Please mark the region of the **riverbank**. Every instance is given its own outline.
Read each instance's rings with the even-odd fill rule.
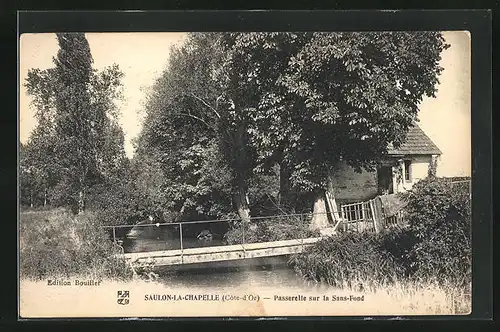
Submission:
[[[453,299],[440,289],[433,286],[421,286],[414,288],[403,285],[396,285],[382,289],[359,291],[322,286],[314,287],[264,287],[260,285],[249,285],[245,284],[215,288],[201,288],[170,286],[158,282],[150,283],[139,281],[118,282],[102,280],[99,286],[49,286],[46,281],[30,281],[22,280],[20,287],[20,310],[22,317],[179,317],[250,316],[254,317],[267,316],[335,316],[436,315],[451,315],[456,313],[453,303]],[[128,303],[124,305],[118,304],[118,291],[128,292]]]
[[[130,280],[133,276],[131,269],[123,262],[112,258],[113,254],[118,254],[121,250],[112,243],[93,215],[89,212],[75,216],[63,209],[51,209],[53,210],[21,212],[19,233],[20,247],[20,274],[22,278],[37,280],[50,278],[52,279],[72,277],[77,277],[83,280],[90,279],[111,278],[121,280]]]

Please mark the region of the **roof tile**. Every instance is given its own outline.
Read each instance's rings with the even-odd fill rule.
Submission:
[[[414,126],[409,129],[406,140],[397,150],[391,145],[389,145],[388,150],[388,155],[441,155],[442,153],[438,147],[434,143],[416,123]]]

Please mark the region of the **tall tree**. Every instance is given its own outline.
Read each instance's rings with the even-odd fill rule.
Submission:
[[[29,171],[31,189],[32,189],[32,204],[37,206],[39,202],[43,202],[43,206],[58,200],[57,194],[53,189],[60,179],[59,174],[59,164],[55,155],[55,151],[57,144],[55,137],[48,126],[37,126],[30,136],[29,141],[24,146],[21,161],[21,165]]]
[[[118,95],[122,74],[116,65],[109,68],[99,73],[91,67],[93,62],[88,42],[83,33],[56,33],[59,46],[58,55],[52,59],[56,67],[42,71],[38,69],[33,69],[29,71],[26,85],[28,92],[33,98],[39,121],[39,128],[49,127],[53,128],[53,136],[57,142],[54,154],[58,164],[61,178],[57,186],[64,189],[64,197],[75,209],[79,213],[84,212],[87,190],[102,178],[101,166],[104,150],[106,133],[110,125],[113,114],[113,101]]]
[[[96,172],[96,162],[94,158],[94,152],[92,148],[94,144],[93,138],[93,131],[95,123],[92,118],[102,116],[96,112],[91,112],[91,99],[89,91],[93,60],[90,52],[90,48],[84,34],[56,34],[60,47],[57,56],[54,60],[56,77],[55,84],[57,88],[55,99],[57,116],[56,123],[57,134],[59,141],[58,148],[66,157],[61,160],[64,171],[64,179],[68,181],[77,196],[76,199],[79,213],[83,212],[85,205],[85,197],[89,184]]]
[[[230,213],[231,207],[227,205],[227,197],[231,192],[231,173],[225,162],[225,144],[227,129],[225,125],[225,114],[220,106],[220,89],[214,77],[214,73],[223,55],[222,50],[217,47],[218,34],[202,34],[192,33],[181,47],[172,49],[167,68],[151,91],[146,107],[147,114],[135,159],[154,160],[160,165],[163,175],[163,194],[168,198],[169,209],[185,216],[202,215],[217,217]]]
[[[321,193],[328,189],[333,195],[335,185],[333,174],[340,162],[345,162],[359,171],[363,168],[371,170],[386,153],[388,144],[400,145],[404,140],[410,126],[417,121],[418,106],[423,96],[434,97],[439,75],[443,69],[438,65],[442,53],[448,46],[439,32],[386,32],[348,33],[279,34],[281,39],[266,37],[268,48],[282,55],[277,75],[271,76],[268,71],[257,71],[251,80],[257,83],[272,79],[265,93],[258,92],[260,98],[255,117],[254,139],[258,142],[260,154],[270,160],[277,159],[288,172],[282,172],[283,178],[282,184],[288,183],[287,174],[294,188],[303,191],[315,191],[319,201],[323,200]],[[264,43],[256,44],[248,43],[242,47],[242,51],[252,55],[260,52]],[[264,58],[258,61],[259,65],[266,64],[275,58]],[[253,63],[252,68],[260,68]],[[258,86],[254,91],[261,91]]]
[[[288,201],[290,188],[289,174],[290,170],[286,161],[286,148],[290,136],[293,132],[292,117],[297,108],[298,101],[286,88],[277,82],[289,66],[289,60],[311,39],[311,33],[226,33],[221,40],[226,55],[219,79],[226,97],[233,103],[240,106],[234,111],[239,117],[239,121],[234,122],[245,128],[244,133],[246,150],[254,152],[249,156],[255,160],[243,162],[247,167],[246,173],[241,173],[242,177],[248,181],[248,174],[255,172],[259,174],[265,173],[273,168],[276,163],[280,165],[280,203],[289,207]]]
[[[166,177],[179,184],[168,188],[178,187],[177,193],[183,192],[179,211],[194,209],[205,212],[226,211],[228,196],[240,218],[248,223],[250,216],[250,184],[259,180],[254,171],[256,163],[256,151],[250,139],[251,118],[257,98],[255,87],[259,85],[245,79],[253,74],[250,66],[257,62],[241,57],[240,49],[247,41],[238,39],[239,34],[216,33],[202,34],[190,34],[185,44],[171,52],[168,68],[157,82],[147,107],[148,116],[145,123],[143,145],[148,145],[149,154],[155,151],[160,158]]]

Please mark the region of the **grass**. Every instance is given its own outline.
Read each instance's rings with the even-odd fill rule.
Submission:
[[[470,235],[471,219],[469,190],[463,186],[450,186],[449,181],[438,178],[430,178],[417,182],[408,196],[408,203],[404,208],[406,223],[398,227],[384,230],[379,233],[342,232],[335,237],[325,238],[301,253],[291,257],[290,263],[299,275],[308,280],[329,285],[340,290],[359,289],[373,293],[390,292],[390,296],[398,298],[427,312],[422,306],[429,304],[438,313],[444,311],[463,314],[471,311],[470,295],[471,285],[471,252]],[[438,307],[429,298],[442,298]]]
[[[384,283],[377,280],[369,279],[363,280],[356,280],[355,285],[343,283],[337,286],[339,293],[347,294],[351,293],[358,294],[363,294],[367,300],[372,299],[372,301],[377,302],[382,306],[381,310],[386,310],[394,314],[429,315],[453,315],[457,314],[462,315],[470,314],[471,310],[471,300],[470,295],[462,289],[451,285],[446,286],[432,283],[420,283],[413,281],[396,279],[389,283]],[[360,291],[360,285],[369,285]]]
[[[299,275],[313,284],[323,285],[329,288],[328,294],[347,295],[365,295],[365,304],[352,307],[341,302],[337,306],[353,311],[344,314],[356,314],[362,311],[372,315],[435,314],[439,315],[454,314],[468,314],[471,310],[470,289],[455,286],[451,283],[436,283],[429,280],[417,280],[411,277],[411,269],[403,265],[406,260],[401,258],[413,244],[405,239],[404,232],[393,231],[385,233],[342,233],[335,237],[326,238],[308,249],[303,253],[292,257],[290,262]],[[69,277],[113,280],[129,282],[133,279],[133,272],[121,262],[109,258],[111,254],[118,252],[91,213],[78,216],[74,216],[62,209],[45,211],[29,211],[21,213],[20,234],[21,278],[35,281],[44,279]],[[289,237],[296,237],[298,230],[305,237],[309,236],[307,228],[308,223],[268,220],[263,223],[266,227],[254,229],[250,233],[257,239],[285,239]],[[279,292],[287,290],[279,288]]]
[[[470,284],[466,286],[454,282],[445,278],[438,278],[433,274],[423,278],[419,270],[415,269],[415,264],[408,258],[408,254],[415,244],[405,228],[389,230],[378,234],[347,232],[323,239],[303,252],[290,257],[289,263],[301,277],[310,282],[328,285],[342,292],[357,292],[373,298],[380,299],[381,303],[401,303],[401,311],[424,314],[469,314],[471,309]]]
[[[359,233],[353,232],[343,232],[335,236],[325,238],[308,248],[302,253],[291,256],[290,263],[299,274],[307,280],[311,280],[342,288],[346,286],[353,287],[358,284],[358,280],[370,281],[379,284],[387,284],[403,278],[407,275],[406,267],[395,258],[405,249],[386,245],[389,243],[394,245],[394,242],[387,242],[386,237],[394,235],[390,232],[379,234],[364,232]]]
[[[470,241],[466,234],[470,227],[469,195],[435,180],[417,185],[407,211],[408,222],[406,226],[375,233],[342,232],[334,237],[325,238],[301,253],[291,257],[290,264],[301,277],[313,284],[326,285],[339,294],[363,294],[372,301],[373,310],[402,314],[467,314],[471,312],[470,285]],[[89,213],[75,217],[62,210],[46,211],[27,211],[21,213],[21,275],[33,279],[52,277],[86,276],[101,278],[121,278],[126,280],[132,278],[132,272],[123,263],[108,258],[117,251],[106,237],[93,215]],[[290,216],[286,217],[260,219],[244,227],[245,243],[284,240],[317,236],[315,232],[308,231],[309,221]],[[244,234],[241,223],[233,226],[223,239],[229,244],[241,243]],[[388,311],[380,304],[393,306]],[[146,268],[144,273],[151,272]]]
[[[50,278],[75,277],[84,278],[129,280],[132,276],[132,271],[124,262],[111,257],[112,255],[121,252],[119,248],[114,246],[91,212],[75,216],[63,209],[52,209],[52,210],[20,212],[20,275],[22,279],[40,280]]]

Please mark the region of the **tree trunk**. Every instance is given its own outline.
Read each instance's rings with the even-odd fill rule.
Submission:
[[[280,165],[280,183],[279,198],[279,202],[280,208],[284,208],[290,210],[286,212],[294,213],[294,209],[293,202],[291,195],[290,172],[290,171],[286,164],[283,161]]]
[[[242,121],[234,132],[232,139],[233,163],[233,168],[235,179],[235,186],[236,192],[233,196],[234,205],[244,225],[248,225],[250,221],[250,212],[247,191],[247,183],[249,175],[249,165],[250,165],[247,154],[246,127]]]
[[[46,207],[47,203],[47,189],[45,189],[44,194],[44,207]]]
[[[337,217],[339,217],[337,212],[338,208],[336,202],[335,195],[334,191],[335,183],[333,172],[329,172],[327,179],[327,187],[325,191],[319,191],[314,202],[313,211],[313,217],[311,221],[309,226],[310,230],[318,230],[330,227],[333,227]],[[331,198],[330,202],[332,204],[331,211],[326,201],[326,192],[327,190]],[[332,213],[335,213],[336,215],[332,217]]]
[[[30,207],[33,208],[33,191],[31,188],[30,193]]]
[[[334,174],[333,172],[329,172],[327,184],[327,190],[329,195],[331,207],[330,208],[331,215],[331,219],[334,223],[335,222],[340,218],[339,211],[339,206],[337,205],[335,191],[335,187],[336,183]]]
[[[323,191],[322,191],[317,194],[313,207],[313,216],[309,226],[309,230],[319,230],[325,228],[329,226],[328,216],[327,211],[325,199],[325,195]]]
[[[240,187],[237,192],[233,197],[234,203],[237,210],[238,214],[242,221],[244,225],[248,225],[250,221],[250,211],[248,203],[247,193],[244,187]]]

